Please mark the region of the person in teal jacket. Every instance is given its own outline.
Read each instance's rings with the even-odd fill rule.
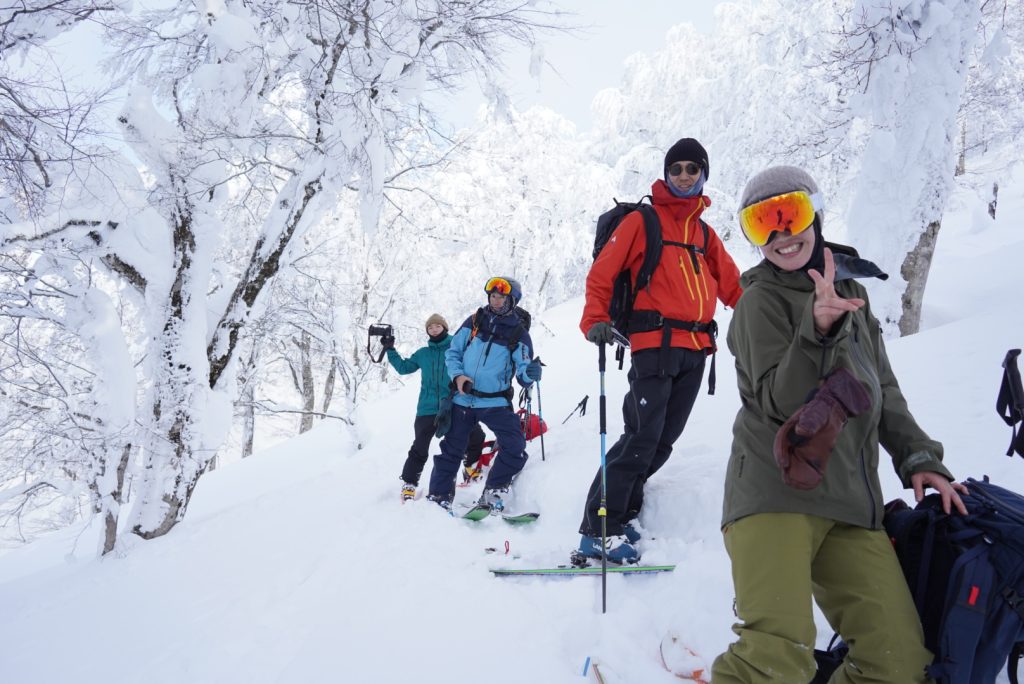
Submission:
[[[443,398],[447,398],[450,393],[445,357],[452,340],[446,320],[440,315],[435,313],[428,318],[425,325],[428,342],[405,360],[395,349],[393,336],[383,339],[390,365],[402,376],[421,371],[421,384],[414,423],[414,440],[409,450],[401,475],[403,501],[414,498],[424,466],[427,460],[431,440],[435,432],[435,423]],[[471,466],[479,460],[485,436],[479,425],[475,424],[471,430],[465,453],[465,463]]]

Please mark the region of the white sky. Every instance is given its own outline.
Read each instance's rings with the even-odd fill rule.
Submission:
[[[507,57],[505,86],[514,106],[521,111],[537,103],[548,107],[574,122],[581,131],[589,130],[593,121],[590,104],[595,94],[602,89],[619,85],[626,58],[638,52],[652,52],[662,47],[667,30],[674,25],[690,21],[701,32],[710,33],[713,26],[713,11],[723,0],[696,2],[692,0],[643,0],[627,3],[622,0],[556,0],[557,6],[578,16],[571,22],[589,27],[575,34],[545,36],[542,40],[546,64],[538,80],[530,75],[530,52],[525,49],[515,50]],[[447,98],[450,104],[441,108],[442,114],[454,128],[470,125],[484,99],[475,81],[456,96]],[[687,62],[683,54],[679,67],[684,69]]]

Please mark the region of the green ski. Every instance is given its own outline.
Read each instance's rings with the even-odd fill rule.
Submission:
[[[480,504],[478,503],[467,510],[460,518],[472,521],[481,521],[491,515],[492,511],[492,507],[486,504]],[[539,513],[532,512],[517,514],[502,514],[501,517],[507,523],[515,525],[531,523],[539,518]]]
[[[468,520],[475,521],[483,520],[491,514],[491,507],[486,504],[477,504],[468,509],[461,517]]]
[[[584,567],[562,566],[551,568],[496,568],[489,570],[496,576],[525,576],[530,575],[570,577],[584,575],[602,575],[602,568],[591,566]],[[627,574],[648,574],[673,571],[676,565],[610,565],[606,568],[608,573]]]
[[[501,517],[506,522],[514,525],[530,523],[538,519],[540,513],[531,512],[513,515],[507,515],[503,514]]]

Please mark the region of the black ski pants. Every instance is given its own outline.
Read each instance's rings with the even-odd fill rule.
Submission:
[[[400,478],[406,483],[418,486],[422,472],[429,455],[429,447],[435,431],[435,415],[418,415],[414,421],[414,440],[409,450]],[[474,423],[469,434],[468,444],[465,453],[465,464],[474,465],[480,458],[485,439],[485,435],[478,423]]]
[[[671,347],[663,375],[659,368],[661,349],[645,349],[633,353],[628,377],[630,388],[623,401],[624,433],[606,454],[606,488],[607,532],[609,536],[623,534],[625,524],[638,516],[643,503],[643,488],[647,480],[667,462],[675,442],[683,432],[702,382],[707,352]],[[580,533],[589,536],[601,536],[601,523],[599,515],[602,473],[599,469],[589,490]]]

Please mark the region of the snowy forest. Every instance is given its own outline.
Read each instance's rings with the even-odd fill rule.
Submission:
[[[991,218],[999,213],[999,191],[1020,162],[1019,141],[1024,135],[1024,2],[1020,0],[744,0],[719,6],[712,34],[685,23],[665,28],[665,42],[630,58],[623,82],[593,98],[595,127],[586,132],[550,109],[514,110],[495,79],[511,46],[527,46],[543,69],[545,38],[580,28],[580,20],[553,3],[512,0],[201,0],[189,3],[116,0],[0,0],[0,516],[0,547],[18,546],[87,518],[98,519],[95,554],[109,554],[127,534],[146,540],[163,536],[188,516],[192,494],[203,475],[248,457],[256,450],[331,421],[360,445],[359,406],[394,391],[404,381],[367,354],[368,324],[394,324],[400,349],[411,352],[429,313],[448,311],[453,324],[479,306],[481,285],[489,275],[506,274],[524,284],[524,305],[535,316],[583,293],[596,217],[617,199],[639,199],[659,176],[664,152],[679,137],[697,137],[710,152],[709,209],[705,215],[740,261],[755,254],[736,229],[737,198],[748,176],[772,163],[802,165],[824,186],[831,239],[855,243],[893,277],[884,291],[872,292],[873,307],[892,338],[917,333],[931,260],[949,199],[959,187],[981,197]],[[488,85],[488,101],[469,128],[455,130],[441,118],[436,103],[470,77]]]

